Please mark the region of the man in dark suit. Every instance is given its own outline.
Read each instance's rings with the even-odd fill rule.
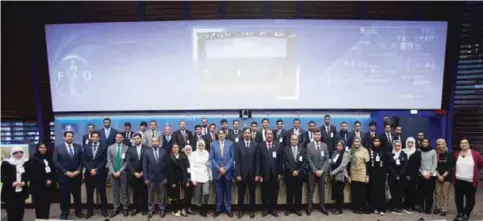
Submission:
[[[162,148],[166,151],[168,155],[172,152],[172,147],[175,142],[175,141],[172,135],[172,130],[171,126],[167,125],[164,129],[164,133],[162,136],[163,141],[162,142]]]
[[[262,135],[262,140],[261,138],[260,142],[265,142],[266,140],[266,131],[271,130],[269,127],[269,119],[267,118],[263,118],[261,122],[262,124],[262,129],[261,127],[260,132]]]
[[[104,128],[99,130],[99,131],[101,135],[100,141],[108,146],[109,146],[115,143],[115,137],[118,132],[116,129],[112,128],[111,127],[111,119],[109,118],[105,118],[103,122],[104,122]]]
[[[381,140],[382,144],[382,145],[386,151],[386,152],[391,153],[393,148],[392,145],[393,140],[394,142],[394,135],[392,132],[391,124],[389,122],[385,122],[384,125],[384,133],[379,136]]]
[[[209,151],[211,150],[210,144],[218,139],[216,132],[215,134],[216,126],[216,125],[212,123],[212,124],[209,125],[209,130],[208,134],[205,135],[204,138],[206,146],[206,150]]]
[[[274,137],[273,140],[274,140],[280,144],[282,146],[289,142],[285,140],[285,139],[288,133],[288,131],[282,126],[284,126],[283,121],[282,119],[278,119],[276,123],[277,124],[277,128],[272,131]]]
[[[419,149],[420,149],[422,145],[422,141],[424,140],[425,136],[424,132],[418,132],[416,135],[416,148]]]
[[[194,130],[195,128],[195,134],[193,135],[191,143],[192,151],[195,151],[197,147],[197,145],[196,145],[198,141],[204,141],[203,135],[202,132],[202,126],[200,125],[195,125]]]
[[[327,145],[321,141],[322,134],[320,130],[316,128],[314,135],[315,135],[314,140],[307,145],[306,150],[306,156],[308,167],[308,181],[307,204],[308,202],[307,215],[311,215],[313,201],[312,203],[313,196],[315,189],[316,183],[318,188],[319,193],[319,197],[320,211],[326,215],[329,215],[325,207],[325,181],[328,174],[329,169],[330,161],[329,153]]]
[[[202,134],[203,136],[207,134],[208,132],[208,119],[204,118],[202,118],[201,121],[202,130]]]
[[[258,129],[258,123],[256,121],[252,121],[254,122],[251,122],[251,140],[256,142],[258,143],[263,141],[263,136],[259,130]]]
[[[240,121],[238,120],[233,120],[233,129],[229,129],[229,134],[228,139],[234,142],[235,143],[237,143],[243,139],[243,134],[242,130],[239,129],[240,125]]]
[[[322,142],[324,142],[326,144],[330,154],[334,151],[335,144],[336,140],[336,136],[337,130],[335,126],[333,125],[331,125],[331,116],[329,115],[325,115],[324,118],[324,124],[320,129],[322,133]]]
[[[290,144],[291,136],[295,134],[296,136],[297,134],[297,139],[299,143],[297,144],[302,145],[303,145],[304,139],[304,135],[303,135],[305,131],[301,128],[300,127],[300,119],[296,118],[293,121],[293,127],[290,129],[289,129],[285,140],[287,141],[286,145],[288,145]]]
[[[82,144],[83,146],[89,144],[89,141],[90,143],[92,133],[95,131],[95,125],[93,124],[88,124],[87,128],[88,132],[87,134],[83,135],[82,142]]]
[[[376,136],[376,122],[372,121],[369,124],[369,130],[365,135],[363,139],[364,143],[363,144],[364,147],[368,148],[372,145],[372,141]]]
[[[279,187],[279,181],[281,177],[282,167],[281,165],[282,153],[283,152],[281,144],[273,139],[274,135],[272,131],[267,131],[266,138],[266,142],[259,143],[258,146],[260,158],[260,179],[262,187],[262,206],[263,208],[262,217],[264,217],[269,213],[273,215],[274,217],[278,217],[276,206],[278,201]]]
[[[399,125],[395,127],[394,134],[394,140],[399,140],[401,143],[403,150],[405,147],[405,142],[406,138],[405,137],[402,133],[402,127]]]
[[[357,137],[361,139],[361,144],[365,143],[364,142],[363,137],[364,139],[364,134],[361,130],[361,122],[359,121],[355,121],[354,124],[354,129],[353,131],[349,133],[349,142],[348,147],[350,148],[352,145],[355,137]]]
[[[124,137],[123,142],[126,146],[131,147],[133,145],[132,138],[134,134],[132,131],[131,123],[129,122],[125,122],[124,125],[124,132],[121,132],[121,135]]]
[[[227,214],[230,218],[234,216],[231,209],[231,186],[233,174],[233,166],[235,151],[233,142],[229,140],[225,139],[225,135],[223,130],[218,130],[218,140],[211,143],[210,157],[209,158],[211,163],[213,180],[214,180],[216,196],[216,209],[213,215],[214,218],[218,217],[221,213],[223,203]]]
[[[143,171],[146,173],[143,176],[145,184],[148,186],[148,204],[149,210],[148,215],[148,219],[152,218],[155,209],[154,205],[155,193],[157,193],[159,202],[160,214],[161,217],[164,217],[166,209],[165,192],[164,184],[166,184],[166,166],[168,163],[169,158],[168,155],[164,149],[159,147],[159,142],[157,138],[153,138],[152,143],[152,148],[147,148],[144,153],[143,160]]]
[[[342,140],[346,146],[349,146],[348,142],[349,138],[348,125],[348,123],[344,121],[340,125],[340,130],[338,134],[337,135],[337,141]]]
[[[143,158],[144,152],[149,147],[142,144],[142,137],[140,133],[135,133],[132,138],[134,146],[129,147],[126,153],[126,157],[128,174],[128,182],[133,192],[133,210],[130,215],[134,216],[141,211],[144,216],[148,212],[147,203],[147,188],[142,177],[144,176],[142,165]]]
[[[302,134],[301,139],[303,140],[302,144],[304,148],[308,143],[309,143],[313,141],[315,137],[315,130],[317,129],[316,124],[314,121],[309,121],[308,126],[308,131],[307,131]]]
[[[230,135],[231,136],[229,132],[230,132],[228,126],[228,121],[225,119],[223,119],[220,121],[221,129],[222,130],[225,132],[226,139],[229,139]]]
[[[87,205],[88,211],[86,217],[87,219],[93,216],[94,202],[93,197],[95,189],[98,191],[101,199],[101,212],[104,217],[107,217],[107,204],[106,187],[105,189],[107,173],[106,167],[107,159],[107,145],[100,142],[100,133],[97,131],[93,131],[91,135],[91,142],[84,147],[85,152],[85,156],[84,165],[86,170],[84,175],[85,179],[87,200]]]
[[[299,145],[298,136],[294,134],[290,136],[290,145],[284,148],[284,155],[283,159],[285,184],[287,189],[286,190],[286,209],[285,214],[287,217],[290,213],[294,213],[299,216],[302,215],[300,211],[301,208],[302,192],[303,175],[305,172],[305,162],[304,158],[305,154],[305,149]]]
[[[81,175],[83,167],[84,156],[83,149],[79,144],[73,144],[73,138],[74,134],[70,131],[66,131],[64,134],[64,143],[56,146],[53,156],[53,162],[56,169],[59,173],[58,176],[58,180],[60,188],[60,202],[61,214],[60,219],[67,220],[69,215],[69,210],[71,193],[74,199],[75,214],[77,218],[85,218],[84,214],[82,213],[81,202],[81,182],[82,180]]]
[[[238,205],[239,209],[238,214],[238,218],[242,218],[245,209],[244,201],[246,189],[248,186],[250,201],[250,218],[254,218],[255,214],[255,190],[256,184],[254,183],[259,181],[259,168],[260,156],[258,152],[257,143],[250,140],[250,128],[245,128],[243,133],[244,137],[243,142],[239,142],[235,150],[235,161],[236,179],[238,183]]]
[[[186,130],[186,122],[184,121],[180,121],[179,124],[179,129],[174,132],[173,135],[175,143],[176,143],[179,145],[180,149],[183,149],[186,145],[190,145],[190,140],[192,140],[192,132],[188,130]]]

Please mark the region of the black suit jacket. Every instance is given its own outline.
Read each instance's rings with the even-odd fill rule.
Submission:
[[[131,140],[133,136],[135,133],[131,131],[129,135],[130,136],[127,136],[127,132],[123,131],[125,132],[121,132],[121,133],[124,138],[123,142],[126,146],[130,147],[134,144],[131,143]]]
[[[246,147],[244,140],[242,140],[236,144],[235,153],[235,166],[236,176],[242,176],[242,181],[249,180],[254,180],[254,176],[259,176],[260,166],[260,156],[258,152],[257,143],[250,141],[250,147]]]
[[[126,164],[129,174],[134,175],[135,171],[136,172],[138,173],[143,171],[142,165],[142,161],[144,156],[144,151],[149,148],[149,147],[145,145],[141,145],[141,155],[139,156],[137,152],[137,148],[136,146],[132,146],[127,149],[126,154]]]
[[[204,138],[204,142],[205,140],[206,147],[205,147],[207,151],[210,151],[210,144],[218,139],[216,134],[214,133],[213,133],[215,140],[213,140],[211,134],[209,133],[205,135]]]
[[[298,140],[298,144],[301,145],[303,145],[305,141],[303,140],[305,139],[304,136],[305,131],[301,128],[299,128]],[[294,133],[294,128],[290,128],[292,129],[287,130],[287,132],[285,140],[288,141],[283,145],[290,145],[290,138]]]
[[[356,136],[356,135],[355,131],[351,131],[350,133],[349,131],[349,145],[347,146],[351,147],[353,143],[354,139]],[[360,133],[361,145],[364,145],[365,139],[364,141],[365,133],[361,131],[358,133]]]
[[[405,138],[405,136],[401,134],[402,135],[398,135],[394,134],[393,140],[399,140],[401,141],[402,149],[406,148],[405,147],[406,136]]]
[[[292,151],[292,146],[288,145],[284,147],[283,153],[283,165],[285,172],[287,175],[292,176],[293,171],[297,170],[299,172],[299,176],[303,177],[305,172],[306,166],[306,159],[305,161],[306,149],[298,144],[296,160],[294,157]]]
[[[369,131],[364,135],[364,137],[363,141],[364,139],[363,145],[364,147],[369,148],[371,145],[372,147],[372,140],[373,140],[375,136],[376,138],[378,133],[374,132],[374,137],[370,134],[372,133]]]
[[[83,134],[82,142],[82,146],[84,146],[88,145],[90,141],[89,138],[89,134],[85,134],[84,136]]]
[[[177,129],[173,134],[174,142],[178,144],[180,148],[181,149],[188,145],[188,141],[191,142],[192,138],[193,135],[191,131],[187,130],[185,130],[186,136],[186,143],[185,141],[182,134],[181,130]],[[190,145],[192,144],[190,143],[189,143]]]
[[[381,134],[380,133],[379,137],[381,141],[382,145],[388,153],[391,153],[393,148],[392,149],[392,144],[388,139],[385,132]],[[392,141],[396,140],[395,139],[394,134],[391,132]]]
[[[253,137],[253,133],[254,132],[250,131],[250,135],[253,142],[254,141],[258,143],[263,142],[263,137],[262,132],[258,131],[256,131],[255,136],[256,137]]]
[[[272,138],[282,146],[288,142],[289,142],[286,138],[288,131],[286,129],[282,128],[280,131],[280,133],[278,133],[278,129],[273,129],[272,131],[274,138]]]
[[[267,142],[263,142],[258,144],[259,153],[260,157],[260,175],[264,181],[269,181],[271,177],[283,174],[282,173],[282,162],[283,150],[281,144],[277,142],[272,142],[272,149],[268,151]]]
[[[229,135],[228,139],[234,142],[235,144],[236,138],[237,137],[238,137],[238,141],[244,140],[243,139],[243,134],[242,130],[238,129],[237,132],[236,136],[235,134],[235,130],[233,129],[228,129],[229,131]]]
[[[192,147],[192,151],[195,151],[197,149],[197,145],[196,145],[199,140],[201,140],[205,142],[206,145],[206,143],[203,135],[199,135],[199,138],[197,134],[196,134],[197,133],[193,134],[192,139],[190,142],[190,146]]]
[[[166,152],[169,155],[172,151],[172,147],[175,142],[173,134],[172,136],[171,134],[170,138],[169,142],[166,135],[162,135],[163,142],[163,146],[162,147]]]
[[[100,176],[105,176],[107,173],[106,165],[107,163],[107,150],[108,146],[105,143],[101,142],[98,143],[97,151],[95,157],[93,154],[93,143],[89,141],[89,144],[85,145],[84,150],[84,166],[86,170],[85,171],[84,177],[88,178],[89,176],[90,178],[90,170],[92,169],[96,169],[97,171],[97,176],[102,177]]]
[[[333,125],[329,125],[329,133],[327,133],[326,127],[325,123],[320,129],[322,133],[322,142],[324,142],[326,144],[329,151],[330,152],[332,152],[334,150],[337,133],[337,130],[335,126]]]

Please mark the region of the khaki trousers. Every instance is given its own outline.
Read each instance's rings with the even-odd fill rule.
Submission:
[[[436,181],[436,189],[435,194],[436,192],[436,198],[435,202],[436,206],[436,209],[440,209],[442,211],[446,211],[448,205],[449,193],[451,185],[451,183],[449,182],[441,182],[437,180]]]

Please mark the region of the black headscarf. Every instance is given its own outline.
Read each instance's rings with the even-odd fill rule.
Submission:
[[[45,143],[39,143],[36,147],[36,154],[35,152],[34,157],[40,160],[42,160],[46,159],[50,161],[48,153],[48,147]],[[39,149],[43,144],[46,147],[47,151],[47,152],[44,153],[46,154],[41,154],[39,150]]]
[[[433,149],[431,146],[431,143],[429,139],[425,138],[421,141],[420,151],[421,150],[423,152],[427,152]],[[422,143],[426,140],[428,143],[428,147],[424,147],[424,145]]]

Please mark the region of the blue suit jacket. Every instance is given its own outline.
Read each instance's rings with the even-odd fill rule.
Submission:
[[[118,132],[117,130],[111,127],[109,135],[106,136],[105,132],[105,128],[104,127],[98,131],[101,134],[100,139],[101,142],[104,143],[109,147],[111,145],[115,143],[115,136]]]
[[[83,148],[78,144],[73,144],[74,153],[73,157],[70,157],[66,146],[63,142],[62,144],[56,146],[53,155],[53,163],[55,167],[59,173],[59,182],[65,182],[71,179],[64,175],[67,171],[71,172],[78,171],[81,173],[75,178],[80,178],[82,175],[83,164],[85,154]]]
[[[224,150],[224,154],[225,155],[221,156],[220,144],[219,140],[215,141],[210,144],[210,159],[212,167],[212,174],[214,179],[219,181],[220,177],[219,170],[222,166],[226,169],[225,178],[226,180],[230,180],[233,176],[234,156],[235,155],[234,144],[231,140],[225,139]]]

